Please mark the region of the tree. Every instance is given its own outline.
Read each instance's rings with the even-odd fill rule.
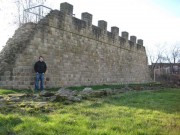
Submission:
[[[167,54],[167,57],[166,55],[168,63],[170,64],[171,72],[173,75],[175,71],[174,72],[175,68],[175,64],[179,61],[180,57],[180,47],[177,47],[177,45],[175,45],[172,50],[171,50],[169,54]]]
[[[167,59],[169,63],[175,63],[173,64],[177,63],[180,58],[180,47],[178,47],[175,45],[172,50],[171,50],[169,54],[167,54]]]
[[[151,64],[150,68],[151,72],[153,72],[157,64],[157,63],[161,63],[166,61],[165,55],[165,51],[167,51],[162,47],[157,47],[156,51],[157,50],[154,54],[151,53],[153,52],[151,52],[148,50],[147,49],[149,59],[150,61],[150,66]]]
[[[32,7],[39,5],[43,5],[46,0],[19,0],[15,1],[17,8],[17,17],[18,19],[16,20],[19,27],[20,26],[25,22],[28,22],[33,21],[34,17],[34,15],[32,14],[27,14],[27,16],[25,10],[30,9]],[[37,9],[33,9],[34,11],[32,12],[39,12],[39,10]]]
[[[175,84],[179,85],[180,83],[179,65],[176,63],[180,62],[180,45],[179,47],[177,43],[172,46],[168,45],[169,44],[163,45],[162,49],[161,47],[157,48],[156,54],[152,55],[153,54],[148,51],[148,53],[149,59],[151,63],[150,68],[151,77],[154,78],[155,81],[159,81],[166,84],[170,84],[174,85]],[[170,47],[173,49],[168,49]]]

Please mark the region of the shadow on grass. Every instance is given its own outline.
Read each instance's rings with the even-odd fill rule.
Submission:
[[[111,104],[109,105],[123,106],[136,108],[143,109],[154,110],[161,111],[167,113],[175,113],[180,112],[180,89],[167,89],[167,90],[149,91],[144,91],[138,92],[134,91],[125,93],[120,95],[115,95],[104,99],[104,103]]]
[[[3,117],[0,116],[0,134],[5,135],[14,135],[13,127],[14,127],[22,123],[23,122],[20,117],[9,115],[11,116]]]

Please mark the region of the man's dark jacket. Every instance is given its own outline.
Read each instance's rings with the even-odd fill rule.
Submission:
[[[44,61],[40,62],[42,61],[37,61],[34,66],[34,69],[37,74],[37,72],[40,73],[45,73],[47,68],[46,63]]]

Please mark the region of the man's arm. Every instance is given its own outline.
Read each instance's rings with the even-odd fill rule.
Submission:
[[[34,71],[37,72],[37,61],[34,66]]]
[[[47,66],[45,62],[44,61],[45,67],[44,74],[46,72],[47,68]]]

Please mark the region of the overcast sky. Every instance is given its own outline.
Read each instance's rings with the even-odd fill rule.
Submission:
[[[144,39],[144,46],[152,53],[154,53],[158,47],[161,48],[164,46],[169,49],[174,45],[180,47],[180,0],[106,0],[68,0],[64,1],[60,0],[46,0],[45,5],[54,9],[59,9],[60,3],[64,2],[68,2],[74,6],[74,13],[76,18],[81,18],[81,12],[88,12],[93,14],[93,24],[97,25],[98,20],[104,20],[108,22],[108,31],[113,26],[119,27],[120,31],[120,36],[122,31],[128,31],[130,35],[135,35],[139,39]],[[1,26],[0,33],[0,50],[2,49],[9,37],[11,37],[17,27],[14,23],[16,18],[14,17],[17,11],[16,0],[0,0],[0,19],[1,17],[0,26]]]

